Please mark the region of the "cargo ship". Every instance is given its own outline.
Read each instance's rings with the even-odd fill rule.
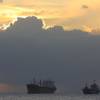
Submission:
[[[27,87],[27,93],[30,94],[48,94],[46,93],[50,94],[48,93],[54,93],[56,91],[56,87],[54,81],[48,80],[40,80],[39,82],[33,81],[33,82],[26,85]]]
[[[85,95],[90,94],[99,94],[100,93],[100,89],[96,82],[94,80],[93,84],[92,84],[89,86],[88,87],[86,83],[85,87],[82,89],[82,91]]]

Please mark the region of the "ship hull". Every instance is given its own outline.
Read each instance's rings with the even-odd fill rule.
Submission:
[[[37,85],[29,84],[27,84],[27,93],[30,94],[50,94],[55,92],[56,91],[56,87],[51,87],[53,88],[47,87],[41,87]]]
[[[86,95],[91,94],[99,94],[100,92],[99,90],[96,90],[98,91],[89,89],[87,90],[83,89],[82,91],[84,92],[82,93]]]

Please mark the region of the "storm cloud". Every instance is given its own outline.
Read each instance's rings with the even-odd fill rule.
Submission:
[[[58,88],[63,88],[63,85],[66,91],[80,91],[81,88],[86,81],[90,81],[94,79],[100,81],[100,77],[99,79],[100,73],[100,36],[94,36],[89,33],[78,30],[66,31],[60,26],[56,26],[46,29],[43,28],[43,23],[41,19],[37,19],[36,17],[28,17],[24,19],[20,18],[5,31],[4,32],[0,32],[0,82],[2,83],[15,84],[19,84],[24,85],[35,77],[38,79],[45,79],[50,78],[56,81]]]
[[[86,5],[82,5],[82,8],[86,9],[90,8]]]

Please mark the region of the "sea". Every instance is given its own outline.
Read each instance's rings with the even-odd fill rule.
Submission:
[[[0,98],[0,100],[100,100],[100,95],[70,95],[68,94],[69,95],[65,94],[37,94],[33,95],[23,94],[4,94],[2,95],[1,93]]]

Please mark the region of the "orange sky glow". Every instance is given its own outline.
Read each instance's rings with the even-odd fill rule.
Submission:
[[[50,26],[59,25],[63,26],[66,29],[70,30],[75,29],[79,29],[84,30],[90,32],[95,29],[95,30],[100,28],[100,19],[99,21],[100,13],[99,15],[100,9],[100,1],[98,0],[64,0],[59,1],[57,0],[30,0],[30,2],[26,0],[4,0],[4,1],[0,3],[0,25],[1,29],[5,29],[5,27],[7,27],[9,23],[13,22],[19,17],[35,16],[42,19],[43,20],[44,20],[46,27]]]

